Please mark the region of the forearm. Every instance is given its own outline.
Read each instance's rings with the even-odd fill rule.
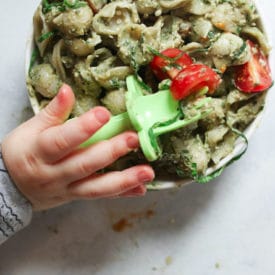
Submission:
[[[8,173],[2,158],[2,154],[0,151],[0,244],[1,244],[20,230],[29,224],[32,216],[32,208],[30,204],[20,192],[13,183]]]

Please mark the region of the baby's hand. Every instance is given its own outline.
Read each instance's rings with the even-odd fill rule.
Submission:
[[[79,149],[78,146],[92,135],[109,120],[110,114],[104,107],[96,107],[79,117],[63,122],[68,118],[75,101],[74,94],[69,86],[63,85],[58,94],[45,109],[10,133],[4,140],[2,144],[2,152],[5,163],[11,177],[19,189],[29,200],[32,204],[34,209],[39,210],[54,207],[76,199],[87,199],[109,197],[119,197],[144,195],[146,191],[145,184],[154,178],[154,173],[151,167],[147,165],[140,165],[121,171],[110,172],[102,174],[96,172],[111,164],[120,157],[135,149],[139,146],[137,133],[131,132],[125,132],[107,141],[100,142],[84,149]]]

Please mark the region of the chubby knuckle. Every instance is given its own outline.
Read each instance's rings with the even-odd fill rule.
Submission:
[[[64,201],[66,201],[66,199],[64,195],[54,195],[50,198],[52,202],[57,202],[58,203]]]
[[[15,165],[18,171],[24,171],[25,175],[31,175],[34,177],[38,174],[40,173],[40,166],[39,160],[35,155],[31,153],[27,153],[21,158],[16,161],[15,160]]]
[[[82,136],[89,137],[91,135],[92,135],[91,127],[88,127],[87,124],[83,123],[80,123],[79,126],[79,131]]]
[[[40,133],[37,139],[37,148],[39,148],[44,151],[49,145],[48,144],[48,140],[47,142],[48,137],[47,136],[47,132],[43,132],[41,133]]]
[[[128,177],[123,177],[122,176],[121,181],[119,185],[120,192],[124,192],[128,190],[133,187],[133,180]]]
[[[117,142],[112,143],[109,147],[110,156],[112,160],[116,160],[125,154],[127,150],[126,147],[124,148],[121,141],[117,141]]]
[[[118,150],[120,149],[114,146],[115,147],[111,148],[110,152],[111,160],[115,160],[119,158],[121,155],[121,150]]]
[[[41,111],[41,116],[42,120],[43,120],[47,123],[52,123],[50,122],[56,121],[57,118],[55,110],[49,106],[45,108]]]
[[[59,131],[59,135],[58,133],[54,139],[54,145],[58,150],[63,151],[63,150],[68,148],[69,146],[69,141],[67,139],[61,131]]]
[[[37,158],[32,154],[31,153],[26,155],[25,159],[27,166],[29,166],[32,170],[37,168],[38,164]]]
[[[40,189],[43,190],[45,190],[52,189],[53,183],[53,182],[47,179],[43,179],[45,180],[39,182],[39,184],[38,184]]]
[[[90,163],[88,162],[79,162],[78,166],[78,170],[81,175],[83,176],[87,176],[91,174],[92,172],[92,167]]]
[[[71,190],[69,195],[71,199],[93,199],[101,197],[101,193],[99,191],[95,190],[91,190],[84,192],[80,192],[75,190]]]
[[[54,177],[50,171],[45,165],[41,165],[39,171],[37,171],[36,175],[33,175],[34,181],[35,182],[41,187],[46,187],[50,186],[55,185],[56,181]]]
[[[101,198],[100,197],[102,196],[101,192],[100,192],[97,190],[90,190],[89,192],[84,195],[87,199]]]
[[[92,119],[88,119],[85,117],[81,118],[79,118],[78,125],[80,132],[84,135],[89,137],[89,136],[93,134],[94,130],[95,122],[93,121],[90,120]]]

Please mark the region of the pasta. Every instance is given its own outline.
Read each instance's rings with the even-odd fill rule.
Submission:
[[[115,115],[125,112],[126,77],[133,74],[138,74],[148,86],[146,93],[157,92],[159,85],[169,85],[169,81],[160,84],[148,66],[155,54],[169,48],[177,48],[188,54],[195,63],[203,63],[217,71],[223,81],[214,93],[195,100],[190,97],[189,101],[183,101],[185,117],[192,116],[195,102],[210,97],[211,99],[203,108],[213,110],[208,116],[186,127],[160,137],[164,152],[163,157],[152,164],[157,172],[165,169],[169,174],[191,177],[204,174],[208,168],[216,164],[233,151],[239,131],[243,131],[254,119],[264,106],[265,92],[247,94],[240,91],[232,81],[235,67],[246,63],[252,58],[247,41],[251,40],[258,45],[267,57],[270,50],[267,39],[259,23],[259,17],[253,1],[247,0],[135,0],[89,0],[85,1],[73,0],[48,0],[41,3],[34,15],[34,41],[39,53],[35,63],[31,65],[28,82],[30,95],[38,97],[41,109],[55,96],[62,82],[66,82],[73,87],[76,97],[76,102],[71,116],[78,116],[96,105],[103,105]],[[129,163],[144,161],[141,153],[126,156]]]
[[[53,67],[49,64],[44,63],[46,64],[41,64],[34,67],[30,73],[30,76],[32,80],[32,86],[33,84],[35,90],[39,93],[46,98],[53,98],[57,93],[62,84],[61,80],[55,72]]]
[[[95,16],[93,23],[93,27],[95,31],[99,34],[108,35],[118,35],[122,26],[132,23],[139,23],[140,19],[138,15],[137,9],[135,4],[124,1],[116,1],[109,4],[103,7]]]
[[[58,30],[65,35],[70,36],[76,37],[79,36],[84,35],[89,29],[93,19],[93,13],[91,9],[87,6],[84,6],[77,9],[69,9],[61,13],[53,19],[52,23],[54,28]]]

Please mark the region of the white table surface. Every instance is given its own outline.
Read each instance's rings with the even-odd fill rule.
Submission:
[[[275,112],[275,88],[269,94],[263,121],[250,141],[248,151],[242,159],[228,168],[221,177],[204,186],[193,184],[176,191],[166,191],[149,193],[146,197],[139,199],[104,200],[78,202],[46,212],[35,214],[31,225],[19,233],[0,247],[0,275],[30,275],[69,274],[86,275],[90,274],[111,275],[152,275],[156,274],[177,275],[210,275],[214,274],[227,275],[275,275],[275,269]],[[0,16],[0,96],[1,100],[0,117],[0,138],[23,121],[32,115],[26,93],[24,78],[24,59],[25,43],[33,12],[39,1],[35,0],[8,0],[1,3]],[[265,15],[269,32],[275,28],[275,2],[270,0],[260,0],[260,7]],[[124,217],[133,225],[118,233],[112,229],[112,224]],[[150,217],[146,218],[144,213],[150,209],[155,213]],[[275,45],[274,39],[271,44]]]

